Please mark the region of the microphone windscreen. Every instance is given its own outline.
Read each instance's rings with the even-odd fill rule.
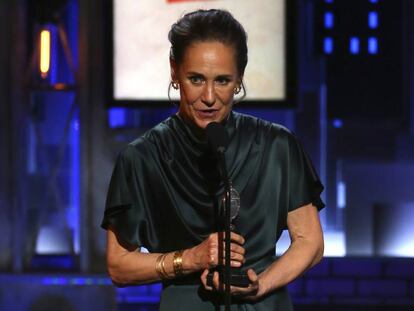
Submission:
[[[230,140],[228,133],[222,124],[216,122],[212,122],[207,125],[206,130],[207,141],[208,141],[210,145],[214,152],[224,153],[226,150],[229,144]]]

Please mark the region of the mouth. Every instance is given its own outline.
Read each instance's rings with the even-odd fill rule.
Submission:
[[[197,115],[202,118],[214,118],[217,114],[219,110],[217,109],[198,109],[200,110],[196,110]]]

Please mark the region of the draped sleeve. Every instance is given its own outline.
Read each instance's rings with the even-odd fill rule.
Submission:
[[[293,134],[288,134],[288,155],[289,159],[288,172],[288,212],[292,211],[300,207],[307,205],[311,203],[320,210],[325,206],[320,196],[324,188],[316,172],[310,159],[304,150],[300,142]]]
[[[114,231],[119,239],[130,246],[135,246],[139,247],[145,245],[145,237],[142,229],[146,221],[145,209],[139,207],[139,195],[141,186],[136,172],[140,172],[140,162],[138,153],[132,145],[128,145],[118,156],[111,178],[107,194],[104,216],[101,225],[102,228],[107,229],[111,227]]]

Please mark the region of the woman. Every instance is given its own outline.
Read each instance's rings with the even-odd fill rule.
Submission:
[[[219,240],[217,230],[217,210],[224,189],[218,178],[217,165],[206,141],[204,130],[210,122],[221,122],[229,133],[230,143],[226,152],[226,161],[233,186],[240,195],[241,205],[239,214],[235,221],[238,232],[231,235],[231,265],[247,271],[249,287],[231,287],[233,307],[239,310],[293,310],[285,286],[319,261],[323,254],[323,239],[317,211],[324,206],[319,197],[322,186],[309,161],[294,136],[281,126],[252,117],[232,112],[234,96],[243,89],[243,76],[247,61],[246,35],[243,28],[228,12],[219,10],[200,10],[183,16],[170,30],[171,53],[170,58],[172,87],[180,91],[180,102],[178,112],[130,144],[120,155],[116,164],[109,188],[103,226],[107,231],[107,261],[109,273],[114,283],[121,285],[140,284],[163,281],[160,310],[215,310],[222,303],[217,272],[210,287],[206,280],[209,270],[222,262],[219,253]],[[275,244],[285,227],[289,230],[291,245],[284,255],[275,260]],[[140,246],[146,247],[151,253],[140,253]]]

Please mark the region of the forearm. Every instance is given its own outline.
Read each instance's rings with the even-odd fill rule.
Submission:
[[[186,275],[212,268],[218,265],[219,261],[219,233],[213,233],[201,243],[193,247],[186,249],[179,253],[175,251],[164,254],[156,253],[142,253],[138,251],[134,251],[131,246],[121,245],[118,240],[114,231],[110,228],[107,233],[107,261],[108,271],[114,283],[118,285],[139,284],[149,283],[158,281],[162,278],[172,279],[181,275]],[[244,238],[232,232],[231,238],[232,262],[232,267],[239,267],[244,260],[244,248],[240,245],[244,243]]]
[[[318,263],[323,258],[323,241],[309,241],[305,239],[298,239],[293,241],[287,251],[277,260],[259,275],[259,279],[260,285],[266,293],[272,292],[278,288],[286,285],[295,279],[307,270]]]
[[[115,255],[111,257],[108,257],[107,263],[109,275],[115,284],[120,285],[152,283],[153,282],[159,281],[160,278],[155,269],[156,260],[160,254],[155,254],[142,253],[138,251]]]
[[[164,254],[158,253],[142,253],[138,251],[116,255],[116,258],[108,259],[108,269],[111,279],[118,285],[122,285],[143,284],[155,282],[162,280],[156,269],[157,258]],[[174,252],[168,252],[166,255],[162,265],[167,278],[170,279],[177,277],[174,268]],[[182,275],[190,274],[199,271],[194,265],[190,264],[189,257],[190,250],[184,250],[182,257]]]

